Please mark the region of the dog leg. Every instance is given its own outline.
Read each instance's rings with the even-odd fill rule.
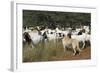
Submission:
[[[76,51],[74,47],[73,50],[74,52],[73,55],[77,54],[76,53]]]

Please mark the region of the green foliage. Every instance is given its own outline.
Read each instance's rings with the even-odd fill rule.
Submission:
[[[43,26],[51,24],[51,23],[56,25],[56,24],[62,27],[68,26],[71,27],[76,27],[82,25],[90,25],[91,21],[91,14],[89,13],[84,13],[70,12],[60,12],[46,11],[42,11],[28,10],[23,10],[23,26],[27,26],[28,27],[33,26],[34,27],[38,25],[39,26],[43,25]]]

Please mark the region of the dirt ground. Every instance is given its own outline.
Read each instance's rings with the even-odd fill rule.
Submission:
[[[91,48],[89,47],[84,49],[80,52],[81,53],[74,56],[72,55],[66,55],[62,57],[56,58],[58,57],[54,58],[56,57],[52,58],[55,60],[82,60],[91,59]]]

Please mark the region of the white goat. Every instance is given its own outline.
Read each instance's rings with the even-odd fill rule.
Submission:
[[[74,35],[70,36],[74,39],[77,39],[78,41],[83,43],[82,50],[85,46],[85,41],[90,41],[90,35],[86,33],[82,33],[82,35]]]
[[[45,42],[45,39],[43,35],[38,34],[38,31],[33,32],[35,31],[27,31],[29,32],[24,32],[28,34],[24,35],[24,36],[28,36],[25,38],[30,40],[28,41],[27,39],[27,42],[32,44],[32,47],[36,47],[34,46],[41,42]]]

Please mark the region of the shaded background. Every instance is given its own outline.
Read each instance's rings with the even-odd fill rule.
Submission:
[[[89,25],[90,27],[91,19],[91,14],[89,13],[84,13],[70,12],[61,12],[47,11],[41,11],[27,10],[23,10],[23,26],[31,27],[40,26],[47,26],[52,28],[57,26],[60,27],[64,27],[62,28],[67,27],[73,27],[71,28],[76,27],[80,27],[82,25]]]

